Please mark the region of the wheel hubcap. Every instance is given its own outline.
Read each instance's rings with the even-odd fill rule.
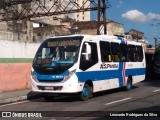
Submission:
[[[88,89],[87,88],[83,88],[82,94],[84,94],[82,95],[86,97],[88,94]]]
[[[131,81],[128,81],[127,88],[130,89],[131,89]]]

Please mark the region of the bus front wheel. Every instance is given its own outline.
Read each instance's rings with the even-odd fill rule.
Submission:
[[[93,94],[91,89],[93,88],[91,87],[87,84],[85,84],[82,91],[80,95],[80,99],[84,101],[88,100],[92,95]]]

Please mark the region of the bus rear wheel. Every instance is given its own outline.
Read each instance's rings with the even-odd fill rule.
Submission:
[[[127,80],[127,83],[125,87],[125,90],[128,91],[132,89],[132,81],[129,77]]]
[[[85,84],[81,93],[80,94],[80,98],[82,101],[86,101],[87,100],[91,97],[93,96],[92,87],[91,87],[87,84]]]

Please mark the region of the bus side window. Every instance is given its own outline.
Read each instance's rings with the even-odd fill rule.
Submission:
[[[86,51],[86,44],[85,46],[86,41],[83,45],[81,54],[80,65],[80,69],[82,70],[86,70],[91,67],[97,63],[98,63],[98,57],[97,44],[96,43],[88,42],[89,46],[90,44],[91,49],[91,53],[89,57],[91,59],[88,60],[84,59],[84,55],[82,53]]]
[[[110,48],[110,43],[108,42],[100,41],[100,45],[101,57],[101,61],[104,62],[111,62],[111,56],[112,58]]]
[[[121,57],[123,62],[126,62],[127,60],[127,45],[125,44],[120,44],[121,52]]]
[[[143,60],[143,51],[142,46],[136,46],[137,61],[140,62],[144,61]],[[150,59],[151,59],[151,58],[150,57]]]
[[[121,60],[120,47],[119,43],[111,43],[112,59],[114,62],[120,62]]]
[[[128,60],[131,62],[136,62],[136,49],[135,45],[128,45]]]

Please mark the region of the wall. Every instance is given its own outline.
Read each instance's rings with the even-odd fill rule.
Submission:
[[[123,24],[122,24],[115,22],[110,22],[108,23],[107,24],[107,29],[108,35],[120,35],[120,36],[124,34],[124,28]]]
[[[84,29],[82,30],[81,30],[80,34],[86,34],[93,35],[97,35],[97,29]]]
[[[41,43],[28,43],[24,42],[14,41],[0,40],[0,58],[33,58],[40,44]]]
[[[5,62],[2,60],[9,58],[14,59],[12,58],[33,58],[40,44],[41,43],[29,43],[14,41],[0,40],[0,84],[0,92],[7,91],[23,89],[30,88],[31,86],[30,78],[31,66],[32,63],[30,61],[29,63],[22,59],[22,61],[7,62],[6,60]]]
[[[32,22],[24,20],[23,21],[21,20],[17,21],[14,21],[0,22],[0,40],[12,40],[16,41],[17,40],[19,41],[32,42],[33,34],[33,27]]]
[[[34,40],[32,41],[38,41],[36,42],[41,41],[42,41],[46,39],[47,38],[55,36],[68,35],[72,34],[71,33],[70,29],[66,26],[64,25],[57,25],[53,26],[49,26],[39,27],[33,29],[34,36]]]
[[[31,87],[30,76],[31,67],[31,63],[7,63],[3,64],[5,63],[0,63],[0,84],[1,82],[0,87],[0,92],[7,91],[23,89],[29,88]]]
[[[155,48],[147,48],[147,51],[145,52],[151,53],[155,53]]]
[[[80,34],[84,34],[97,35],[97,30],[98,22],[96,21],[84,21],[86,22],[82,21],[84,22],[75,22],[72,27],[76,29],[76,28],[79,29],[80,33]],[[109,23],[108,21],[106,25],[107,29],[107,35],[111,35],[111,36],[115,35],[119,35],[120,36],[124,35],[124,28],[123,24],[118,23],[113,21],[109,21]],[[104,31],[103,29],[102,31]]]

